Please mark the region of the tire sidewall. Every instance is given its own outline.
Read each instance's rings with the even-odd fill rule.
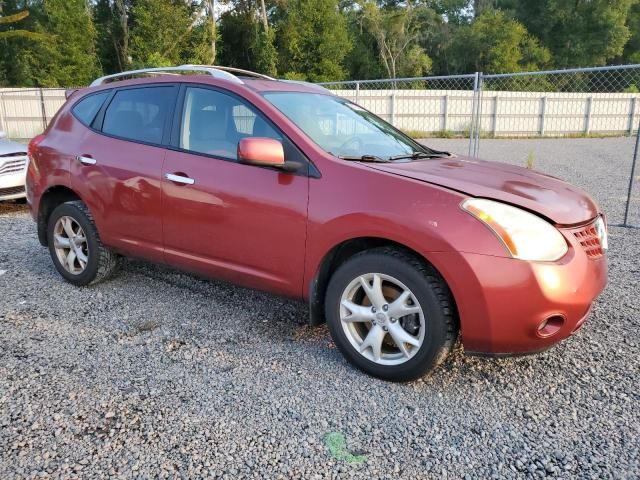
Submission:
[[[55,208],[49,219],[47,227],[47,238],[49,250],[54,265],[59,273],[69,282],[78,286],[83,286],[89,284],[92,280],[96,278],[99,266],[99,246],[97,241],[95,228],[90,220],[82,210],[70,203],[65,203]],[[54,227],[59,218],[66,216],[71,217],[80,225],[84,232],[87,242],[89,252],[87,265],[82,273],[75,275],[67,271],[58,259],[55,249],[53,237]]]
[[[325,300],[325,309],[327,321],[333,340],[345,357],[359,368],[376,377],[393,381],[409,381],[423,376],[435,366],[441,357],[441,352],[446,340],[446,321],[438,295],[433,289],[423,272],[401,259],[385,253],[366,253],[357,255],[337,269],[330,281]],[[340,316],[340,303],[343,291],[354,278],[367,273],[380,273],[392,276],[406,285],[417,299],[423,311],[425,323],[425,332],[424,339],[419,351],[410,360],[398,365],[381,365],[367,359],[356,350],[347,337],[342,327]]]

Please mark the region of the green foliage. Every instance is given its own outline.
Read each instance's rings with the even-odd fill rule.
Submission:
[[[289,0],[285,9],[281,13],[281,19],[277,28],[278,34],[277,43],[279,55],[279,71],[284,72],[287,78],[295,77],[315,82],[338,80],[344,79],[348,74],[344,66],[344,60],[352,47],[352,43],[349,37],[345,18],[338,10],[336,0]]]
[[[252,51],[254,58],[255,71],[275,77],[277,74],[277,67],[278,53],[274,44],[275,36],[273,29],[265,31],[263,27],[259,25]]]
[[[191,13],[184,2],[171,0],[137,0],[131,9],[130,52],[133,68],[174,65],[181,63],[181,55],[186,45],[186,41],[191,29]]]
[[[558,68],[605,65],[609,61],[621,55],[630,36],[630,31],[626,23],[630,8],[637,0],[538,0],[534,1],[520,0],[505,0],[497,2],[499,6],[508,6],[518,19],[552,52],[554,63]],[[635,35],[639,35],[636,30]]]
[[[7,67],[6,79],[9,84],[21,86],[38,86],[47,87],[80,85],[88,83],[100,74],[95,53],[96,32],[93,25],[91,13],[84,0],[42,0],[31,2],[28,28],[38,36],[19,38],[6,37],[6,56],[2,56],[1,60]],[[17,2],[13,2],[7,9],[15,8]],[[33,38],[47,40],[33,42]]]
[[[385,9],[381,8],[373,1],[364,1],[361,6],[367,29],[376,40],[379,56],[386,72],[388,78],[397,78],[407,76],[422,76],[430,72],[432,65],[432,60],[418,43],[421,33],[421,14],[425,14],[424,7],[415,7],[410,3],[404,8]]]
[[[521,23],[510,18],[503,11],[491,10],[486,10],[469,25],[461,26],[450,48],[449,57],[455,71],[481,71],[487,73],[504,73],[537,70],[549,66],[551,53],[540,45],[539,41],[528,33],[526,28]]]

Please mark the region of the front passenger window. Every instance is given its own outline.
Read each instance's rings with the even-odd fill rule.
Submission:
[[[282,138],[266,120],[251,107],[235,97],[209,89],[194,87],[190,87],[186,90],[180,138],[180,147],[185,150],[212,155],[228,159],[237,160],[237,145],[241,138],[250,137],[265,137],[282,140]]]

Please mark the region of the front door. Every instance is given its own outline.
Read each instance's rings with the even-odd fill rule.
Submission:
[[[251,136],[275,138],[283,142],[286,155],[300,155],[296,148],[253,108],[237,96],[206,87],[185,87],[180,101],[182,108],[176,149],[167,151],[163,168],[162,203],[165,256],[168,262],[243,285],[292,296],[301,296],[305,251],[309,177],[305,174],[292,174],[274,169],[237,163],[237,145],[241,138]]]

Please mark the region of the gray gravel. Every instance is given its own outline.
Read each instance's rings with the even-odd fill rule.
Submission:
[[[127,260],[117,278],[95,287],[76,288],[62,281],[35,236],[34,224],[23,208],[0,207],[0,478],[101,478],[114,476],[149,478],[502,478],[640,478],[640,417],[638,385],[640,370],[640,286],[640,231],[611,227],[611,283],[596,304],[592,317],[575,336],[544,354],[517,359],[488,360],[464,357],[459,349],[433,376],[407,385],[390,384],[370,378],[350,367],[331,343],[327,329],[306,327],[306,306],[265,294],[199,279],[162,267]],[[344,451],[329,440],[345,438]],[[593,189],[595,196],[605,200],[609,194]],[[508,148],[529,148],[512,141]]]

